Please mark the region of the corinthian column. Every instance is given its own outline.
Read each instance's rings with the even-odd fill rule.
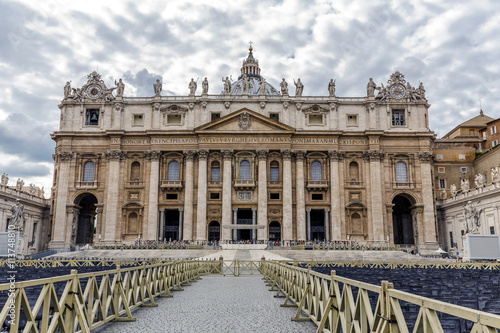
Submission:
[[[304,189],[305,191],[304,174],[304,166],[303,161],[305,152],[301,151],[297,151],[296,154],[296,203],[297,235],[297,240],[306,240],[306,225],[305,196]]]
[[[231,192],[231,186],[232,178],[231,180],[232,173],[231,169],[232,155],[232,151],[228,150],[222,150],[223,158],[223,174],[222,197],[222,229],[224,226],[231,225],[231,219],[232,215],[231,208],[232,203]],[[231,240],[232,234],[229,230],[223,233],[224,240]]]
[[[68,203],[68,186],[70,178],[70,163],[74,153],[68,152],[60,152],[56,154],[58,167],[58,177],[56,181],[57,188],[55,212],[54,217],[54,224],[51,243],[50,243],[49,248],[54,249],[64,248],[66,243],[69,248],[70,239],[66,239],[66,224],[73,222],[71,221],[67,221],[66,207]]]
[[[185,184],[184,212],[183,240],[192,240],[193,226],[193,208],[194,186],[194,166],[193,168],[194,163],[195,151],[186,151],[184,152],[186,164],[185,162],[186,169]]]
[[[423,213],[424,235],[419,237],[419,243],[426,243],[432,246],[437,246],[437,241],[436,228],[434,214],[434,202],[432,192],[432,174],[431,167],[432,154],[429,152],[419,152],[418,156],[420,160],[421,178],[422,183]]]
[[[119,150],[111,150],[106,153],[106,157],[108,162],[107,183],[106,203],[105,210],[106,211],[105,218],[105,226],[103,243],[113,244],[119,240],[119,238],[116,234],[117,227],[118,209],[119,183],[120,165],[120,161],[124,159],[126,155],[126,152]]]
[[[207,230],[206,222],[207,216],[207,164],[208,150],[199,150],[198,153],[198,185],[197,208],[197,233],[196,240],[201,241],[207,240],[206,230]]]
[[[364,154],[364,158],[369,161],[370,169],[371,208],[372,224],[372,236],[374,241],[385,241],[384,232],[384,209],[382,199],[382,183],[380,162],[383,157],[383,152],[376,150],[370,150]]]
[[[158,232],[158,202],[159,180],[159,166],[160,152],[156,151],[150,151],[145,153],[147,161],[150,161],[150,175],[149,190],[147,232],[145,239],[154,240],[158,240],[157,230]]]
[[[341,202],[340,187],[339,174],[340,176],[339,167],[339,160],[342,160],[344,153],[336,151],[329,151],[330,163],[331,197],[331,215],[330,230],[331,240],[341,240]]]
[[[267,176],[267,157],[268,151],[264,150],[257,150],[258,160],[258,201],[257,224],[265,227],[262,229],[258,229],[257,238],[259,240],[267,240]]]
[[[281,150],[283,162],[283,231],[282,240],[292,240],[293,235],[292,232],[293,228],[292,221],[293,217],[292,206],[292,175],[291,160],[292,154],[291,150]]]

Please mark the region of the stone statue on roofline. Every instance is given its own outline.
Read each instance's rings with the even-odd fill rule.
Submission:
[[[491,167],[491,178],[492,182],[500,182],[500,175],[498,171],[498,167]]]
[[[469,191],[469,180],[467,179],[462,179],[461,182],[461,189],[464,193],[465,192]]]
[[[376,85],[372,78],[370,78],[368,83],[367,86],[367,95],[368,97],[372,97],[376,96],[374,94],[376,87]]]
[[[192,78],[188,86],[189,90],[190,90],[190,94],[191,96],[196,94],[195,93],[197,88],[197,84],[194,80],[193,78]]]
[[[209,85],[207,77],[206,76],[202,83],[202,94],[204,95],[208,94]]]
[[[477,233],[479,232],[480,222],[480,213],[481,213],[483,209],[478,210],[477,205],[481,202],[479,201],[474,204],[470,201],[468,201],[463,207],[463,214],[466,226],[466,233]]]
[[[452,197],[455,197],[457,194],[457,188],[455,184],[452,184],[450,187],[450,193]]]
[[[280,84],[281,91],[282,95],[288,95],[288,85],[285,79],[286,78],[283,78]]]
[[[303,92],[303,88],[304,88],[303,84],[300,79],[299,77],[296,83],[294,79],[294,83],[296,87],[295,96],[297,97],[301,97]]]
[[[8,183],[9,178],[7,173],[3,173],[1,177],[1,181],[0,184],[7,187]]]
[[[328,90],[330,98],[331,97],[335,97],[336,85],[336,80],[332,79],[331,79],[328,85]]]
[[[157,97],[161,95],[162,88],[162,84],[158,78],[154,84],[154,88],[155,96]]]
[[[116,91],[116,96],[119,97],[123,97],[124,89],[125,89],[125,85],[122,80],[121,77],[118,81],[118,83],[115,79]]]

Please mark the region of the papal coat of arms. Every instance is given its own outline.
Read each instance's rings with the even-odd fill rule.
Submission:
[[[239,126],[241,130],[248,130],[251,126],[252,121],[249,114],[246,112],[244,112],[240,115],[239,120]]]

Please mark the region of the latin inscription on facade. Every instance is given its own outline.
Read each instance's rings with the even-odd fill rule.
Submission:
[[[379,139],[347,139],[327,138],[300,138],[278,137],[205,137],[201,138],[165,138],[143,139],[127,139],[111,138],[111,144],[134,145],[167,144],[189,144],[212,143],[279,143],[302,144],[331,144],[356,145],[379,144]]]

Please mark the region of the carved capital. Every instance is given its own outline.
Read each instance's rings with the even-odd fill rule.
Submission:
[[[201,103],[201,107],[205,110],[208,104],[206,101],[204,101]]]
[[[223,154],[223,158],[224,160],[228,160],[230,161],[232,159],[233,155],[233,151],[231,150],[221,150],[222,156]]]
[[[372,102],[373,103],[368,103],[366,106],[366,111],[369,113],[375,111],[376,105],[376,104]]]
[[[384,155],[383,151],[377,150],[369,150],[363,154],[363,158],[368,161],[380,161],[383,159]]]
[[[288,109],[289,105],[289,103],[287,102],[283,102],[283,107],[284,109]]]
[[[195,155],[196,155],[196,151],[192,150],[187,150],[183,152],[183,153],[185,157],[186,161],[194,161]]]
[[[281,152],[283,160],[291,160],[293,152],[291,151],[293,150],[287,149],[282,149]]]
[[[262,101],[261,103],[260,101],[260,105],[261,109],[264,109],[266,105],[266,102]]]
[[[158,151],[146,151],[144,155],[145,155],[146,159],[152,161],[159,161],[160,157],[161,157],[161,153]]]
[[[206,160],[208,156],[208,150],[198,150],[198,158],[201,160]]]
[[[261,161],[265,161],[267,157],[268,153],[268,150],[258,150],[256,151],[258,158],[258,160]]]
[[[192,103],[192,102],[188,104],[189,109],[192,110],[194,109],[195,103]]]
[[[124,106],[123,103],[115,103],[115,110],[120,112],[124,110]]]
[[[302,108],[302,103],[296,103],[296,109],[300,111]]]
[[[73,155],[73,153],[71,152],[59,152],[58,154],[57,152],[58,159],[61,161],[70,161],[72,159]]]
[[[393,211],[393,206],[394,208],[395,204],[390,203],[392,204],[386,204],[386,209],[387,213],[391,214]]]
[[[330,103],[330,111],[333,112],[337,111],[338,108],[337,103]]]
[[[153,110],[156,111],[160,111],[161,104],[159,103],[153,103]]]
[[[345,153],[341,151],[337,151],[336,150],[332,151],[328,151],[328,153],[330,160],[335,161],[339,161],[344,159]]]
[[[108,161],[118,161],[123,160],[126,156],[126,152],[121,150],[109,150],[105,155]]]
[[[224,105],[226,109],[229,109],[231,104],[230,102],[225,102]]]
[[[295,157],[297,161],[303,161],[305,154],[305,152],[303,151],[295,151]]]
[[[423,162],[430,163],[432,160],[432,156],[431,152],[427,151],[423,151],[425,152],[418,152],[418,157],[422,163]]]

